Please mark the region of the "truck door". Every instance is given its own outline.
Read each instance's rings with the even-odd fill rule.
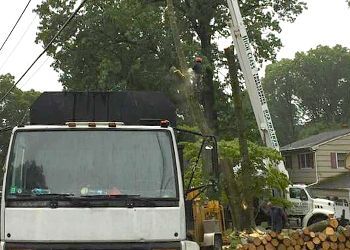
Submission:
[[[312,202],[310,198],[307,194],[304,189],[300,188],[292,187],[289,190],[287,197],[288,197],[290,202],[294,205],[289,209],[288,214],[293,215],[306,215],[310,209],[311,204]]]

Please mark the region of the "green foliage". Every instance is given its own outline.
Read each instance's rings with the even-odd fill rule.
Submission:
[[[263,81],[272,115],[275,126],[282,145],[289,143],[303,137],[329,129],[339,128],[343,124],[350,124],[350,83],[350,50],[337,44],[332,48],[325,46],[320,46],[305,53],[303,52],[297,53],[294,60],[284,59],[279,62],[269,65],[266,69],[266,75]]]
[[[14,127],[20,123],[24,123],[28,121],[29,115],[29,108],[32,102],[38,97],[39,93],[33,90],[27,91],[22,91],[16,87],[5,99],[2,103],[0,110],[1,120],[1,128],[10,127]],[[7,131],[0,132],[0,164],[3,164],[5,159],[11,134],[11,130]],[[0,75],[0,95],[3,96],[14,83],[14,77],[9,74],[4,75]]]
[[[249,142],[249,150],[251,162],[255,173],[249,184],[243,183],[241,179],[243,170],[239,165],[241,161],[238,140],[228,141],[221,140],[218,144],[219,150],[219,156],[220,160],[228,160],[234,164],[231,166],[236,166],[232,171],[235,177],[235,179],[241,188],[249,186],[251,191],[254,191],[255,197],[261,197],[266,194],[266,190],[269,188],[278,188],[283,189],[288,186],[289,182],[287,177],[274,168],[282,159],[278,152],[269,148],[263,147],[253,143]],[[185,182],[187,187],[190,172],[196,161],[201,144],[201,140],[196,142],[189,142],[183,143],[184,147],[184,157],[188,162],[188,166],[185,175]],[[202,185],[208,181],[202,169],[202,162],[200,161],[198,166],[196,169],[193,181],[193,186],[197,186]],[[265,166],[268,160],[270,167]]]
[[[267,183],[269,187],[280,190],[281,192],[285,192],[284,191],[291,183],[289,179],[285,174],[281,173],[278,169],[271,167],[269,167],[268,170],[267,179]]]

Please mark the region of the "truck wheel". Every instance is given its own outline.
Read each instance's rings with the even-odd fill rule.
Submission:
[[[314,216],[308,221],[307,226],[309,226],[316,223],[327,219],[328,217],[324,215],[316,215]]]
[[[222,239],[222,235],[220,234],[218,234],[214,236],[214,243],[213,250],[222,250],[223,241]]]

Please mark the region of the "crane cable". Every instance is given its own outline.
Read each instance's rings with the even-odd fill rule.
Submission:
[[[50,41],[44,49],[38,56],[34,61],[28,68],[21,76],[10,88],[6,93],[5,95],[1,97],[0,102],[1,104],[3,101],[11,92],[19,83],[30,70],[35,64],[45,53],[50,47],[52,44],[65,28],[77,14],[87,1],[88,0],[83,0],[80,4],[76,9],[66,21],[63,25],[58,31],[55,35]]]
[[[24,9],[17,20],[15,24],[6,38],[2,45],[1,44],[0,51],[1,51],[7,42],[11,35],[14,30],[21,19],[23,15],[27,9],[29,5],[31,2],[31,0],[29,0],[26,5]]]

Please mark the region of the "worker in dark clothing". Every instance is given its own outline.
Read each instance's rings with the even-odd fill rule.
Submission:
[[[283,208],[276,206],[273,205],[269,202],[268,204],[270,208],[270,216],[271,226],[272,230],[279,233],[283,228],[287,221],[287,216]]]

